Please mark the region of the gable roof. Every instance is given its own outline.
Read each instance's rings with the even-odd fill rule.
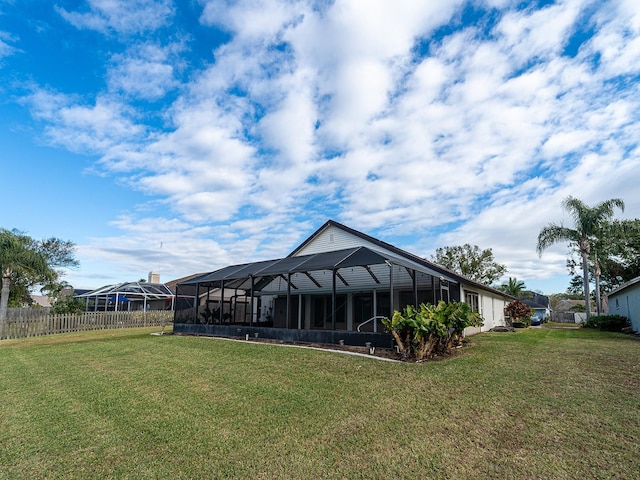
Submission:
[[[392,253],[399,257],[416,263],[434,272],[438,275],[444,276],[458,283],[463,283],[473,287],[489,291],[504,298],[515,300],[516,298],[501,291],[478,282],[458,273],[452,271],[393,245],[354,229],[330,219],[318,229],[290,253],[288,257],[296,256],[300,252],[319,238],[321,234],[331,227],[334,227]]]

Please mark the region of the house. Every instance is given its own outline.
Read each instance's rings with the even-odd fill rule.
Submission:
[[[572,312],[578,309],[585,311],[585,300],[564,299],[560,299],[557,303],[554,308],[554,312]]]
[[[514,297],[448,270],[425,259],[334,221],[329,220],[285,258],[229,266],[179,283],[176,287],[174,333],[269,338],[281,340],[318,343],[362,345],[369,341],[373,345],[391,347],[391,336],[384,332],[380,319],[411,304],[464,301],[484,317],[484,326],[466,330],[467,335],[505,324],[504,308]]]
[[[608,300],[609,314],[625,316],[629,319],[632,328],[634,332],[640,332],[640,275],[614,290],[608,294]]]
[[[33,303],[33,306],[39,307],[50,308],[52,307],[50,298],[48,296],[44,295],[39,295],[31,294],[30,297]]]
[[[538,317],[539,319],[544,320],[549,318],[551,314],[550,300],[549,297],[536,292],[527,292],[528,296],[523,296],[519,298],[520,301],[532,309],[533,313],[532,316]]]

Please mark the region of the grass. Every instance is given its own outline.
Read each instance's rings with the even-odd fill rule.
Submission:
[[[630,337],[587,330],[530,329],[513,334],[490,333],[473,337],[471,346],[450,359],[419,364],[401,364],[320,351],[224,341],[202,337],[150,336],[158,328],[83,333],[0,342],[0,479],[76,479],[351,478],[527,478],[570,479],[638,478],[640,471],[640,342]]]

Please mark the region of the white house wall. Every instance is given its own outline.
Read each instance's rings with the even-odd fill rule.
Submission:
[[[303,247],[300,251],[296,252],[296,256],[300,256],[326,252],[364,246],[376,251],[380,251],[379,247],[373,243],[369,242],[364,239],[331,225],[316,236],[313,240]]]
[[[465,330],[465,335],[471,335],[476,333],[488,331],[497,326],[505,326],[504,309],[509,302],[498,296],[491,295],[490,293],[483,290],[479,290],[478,288],[462,286],[461,291],[461,297],[464,301],[467,292],[478,294],[479,312],[484,320],[482,328],[469,328]]]
[[[481,313],[484,319],[484,324],[481,331],[487,331],[497,326],[505,326],[504,309],[507,304],[503,299],[491,296],[486,294],[482,294],[482,309]]]

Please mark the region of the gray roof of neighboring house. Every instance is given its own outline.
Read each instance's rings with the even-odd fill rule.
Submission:
[[[44,295],[36,295],[32,294],[33,295],[30,295],[31,299],[38,305],[44,307],[52,307],[49,297]]]
[[[549,297],[540,294],[534,293],[532,297],[520,297],[519,300],[526,305],[532,308],[539,309],[546,309],[550,308],[550,304]]]

